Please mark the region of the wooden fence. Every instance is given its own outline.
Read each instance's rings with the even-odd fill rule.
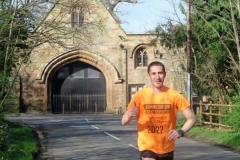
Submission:
[[[197,105],[199,105],[199,112],[198,112],[200,116],[200,123],[202,124],[206,124],[211,126],[228,127],[232,127],[222,124],[222,118],[228,113],[232,113],[232,104],[212,104],[211,100],[210,103],[202,103],[202,101],[199,102],[201,103],[194,103],[195,107]]]

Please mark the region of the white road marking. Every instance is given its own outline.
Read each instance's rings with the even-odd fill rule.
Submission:
[[[128,145],[138,150],[138,147],[135,146],[131,144]]]
[[[86,121],[89,122],[89,121],[86,117]]]
[[[89,127],[87,126],[68,126],[71,127],[80,127],[78,128],[83,127]]]
[[[107,132],[104,132],[104,133],[113,138],[117,140],[122,140],[112,135]]]
[[[90,126],[94,128],[96,129],[100,129],[99,128],[93,125]]]
[[[64,122],[71,121],[73,120],[48,120],[51,122],[61,122],[64,121],[62,122],[66,121]]]
[[[95,120],[91,120],[91,122],[100,123],[100,122],[107,123],[121,123],[121,121],[101,121]]]
[[[68,151],[59,151],[61,152],[57,154],[62,154],[72,152],[79,152],[79,150],[70,150]],[[55,157],[55,159],[56,159],[56,158]],[[61,158],[60,157],[60,159],[61,159]]]
[[[59,122],[59,120],[48,120],[51,122]]]

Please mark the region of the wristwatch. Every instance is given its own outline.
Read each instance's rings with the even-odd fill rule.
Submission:
[[[183,130],[179,130],[178,132],[183,138],[185,133]]]

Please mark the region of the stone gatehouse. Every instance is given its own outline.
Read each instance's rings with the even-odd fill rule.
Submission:
[[[103,4],[98,0],[94,0],[88,10],[84,10],[75,3],[65,12],[62,7],[55,5],[49,14],[45,17],[44,21],[49,21],[64,13],[66,14],[60,20],[66,24],[65,29],[74,28],[80,29],[75,33],[74,38],[62,37],[62,44],[51,42],[44,43],[36,47],[32,50],[27,62],[22,66],[20,72],[20,91],[21,101],[20,112],[28,112],[35,111],[53,113],[53,105],[55,102],[54,95],[96,95],[101,94],[106,95],[104,99],[105,103],[103,113],[112,113],[117,112],[120,108],[125,109],[127,104],[136,91],[148,86],[147,69],[147,65],[153,61],[162,61],[166,66],[167,75],[165,83],[167,86],[171,87],[184,94],[185,90],[184,84],[185,80],[185,71],[180,67],[186,65],[185,57],[185,53],[164,50],[164,47],[158,46],[150,46],[149,42],[156,36],[148,34],[127,34],[110,14]],[[101,19],[101,30],[95,30],[93,35],[87,32],[88,35],[82,36],[83,32],[81,28],[96,19]],[[91,37],[91,44],[87,47],[82,45],[87,45],[83,40]],[[81,110],[89,104],[85,103],[79,104]],[[42,30],[41,24],[37,30]],[[66,102],[73,104],[73,100]],[[53,31],[53,33],[58,34],[58,31]],[[58,104],[60,107],[62,110],[62,104]]]

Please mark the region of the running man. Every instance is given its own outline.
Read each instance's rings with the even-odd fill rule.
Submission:
[[[122,118],[122,124],[125,125],[131,122],[132,118],[136,117],[138,133],[138,146],[140,153],[141,160],[173,160],[174,154],[174,141],[178,138],[183,137],[185,133],[189,131],[194,125],[196,121],[195,115],[190,108],[189,102],[180,94],[174,90],[169,88],[163,84],[166,74],[164,65],[161,62],[155,61],[148,65],[148,69],[147,70],[149,79],[151,83],[151,87],[138,91],[134,96],[128,105],[127,110]],[[176,129],[176,124],[177,110],[182,112],[186,118],[186,122],[178,132]]]

